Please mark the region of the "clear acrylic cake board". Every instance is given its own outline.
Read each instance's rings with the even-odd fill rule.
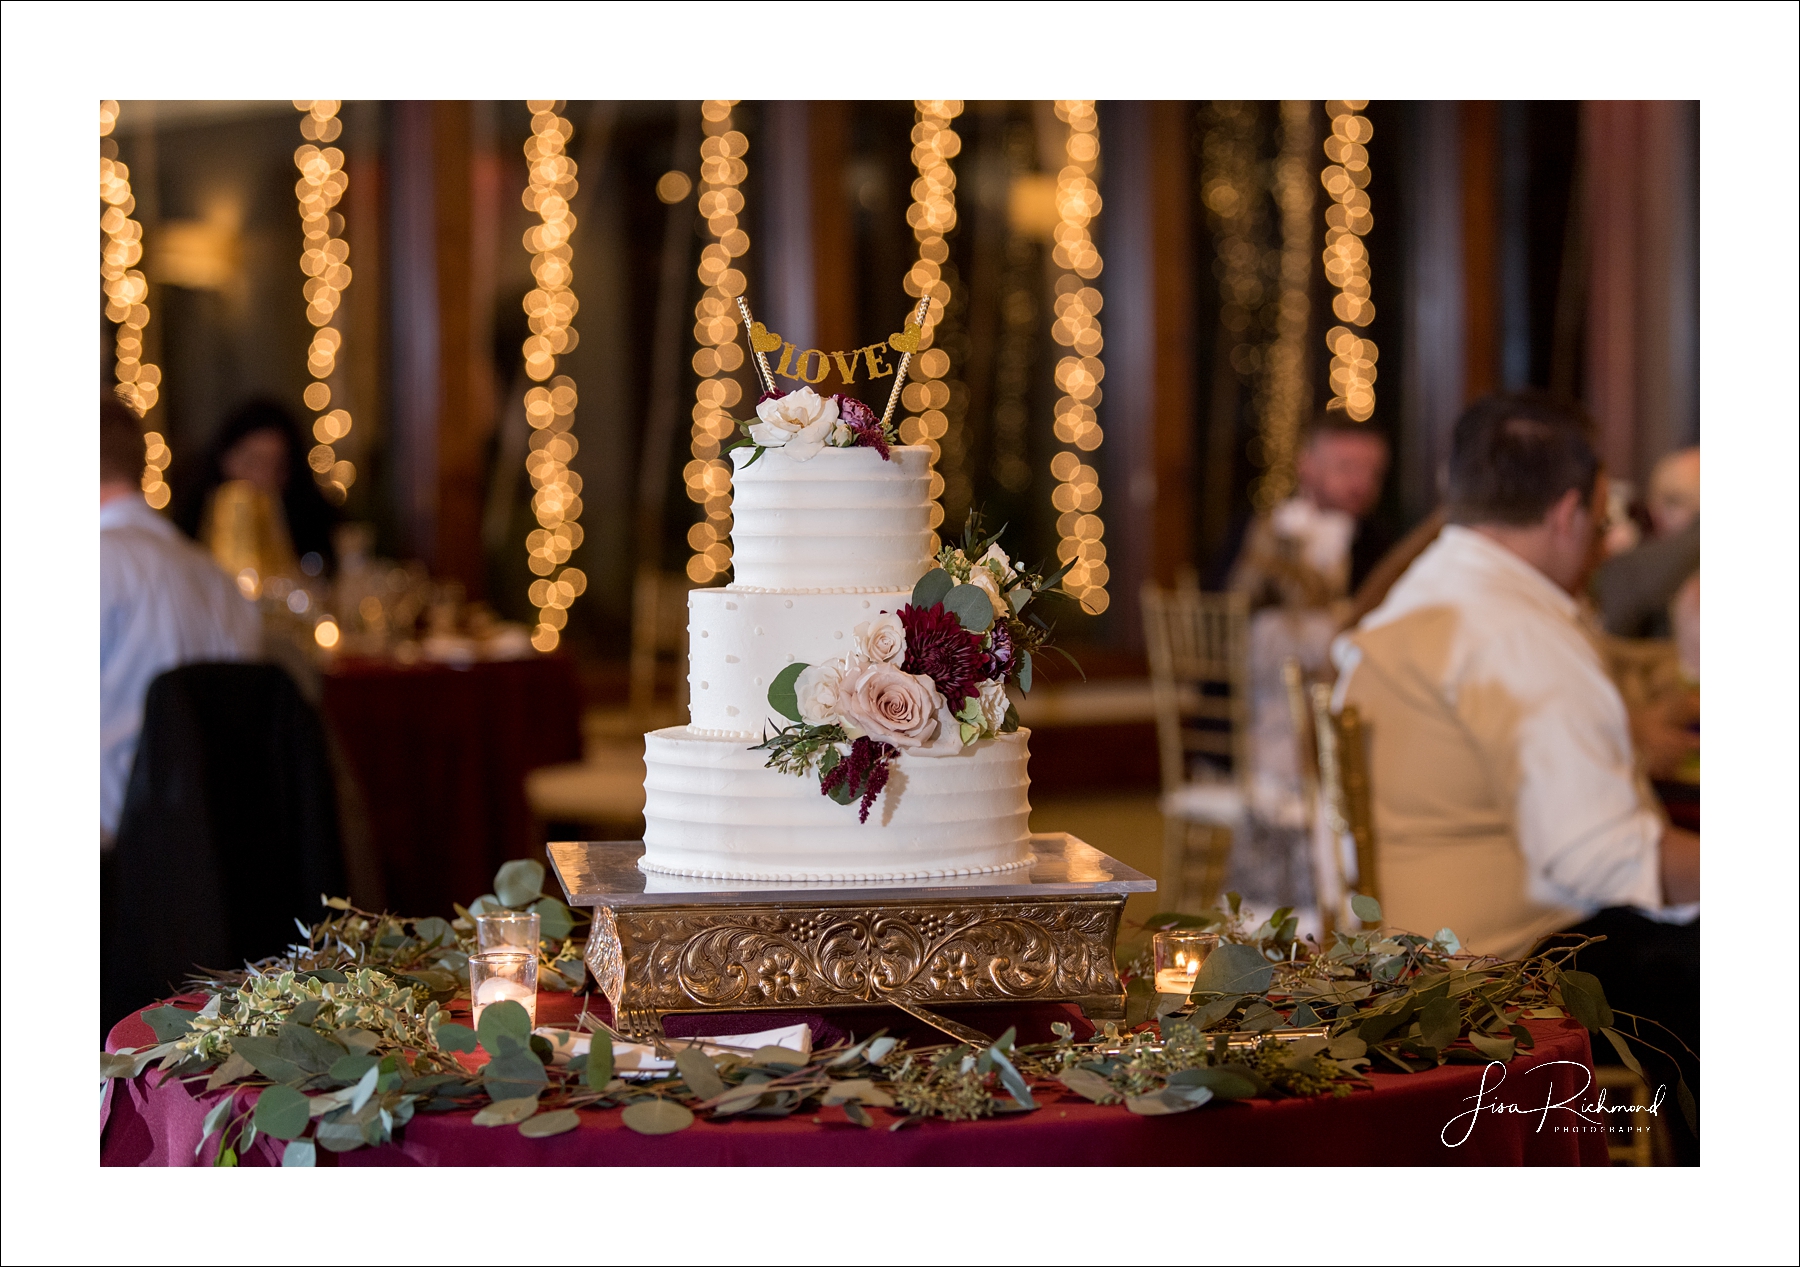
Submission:
[[[990,875],[919,881],[859,881],[843,885],[709,880],[641,871],[642,841],[551,842],[546,850],[570,905],[594,909],[585,960],[612,1006],[617,1027],[638,1037],[659,1035],[666,1014],[895,1006],[955,1034],[960,1027],[929,1009],[963,1003],[1073,1001],[1092,1019],[1123,1017],[1125,1000],[1113,955],[1119,921],[1130,893],[1155,891],[1155,881],[1064,832],[1032,836],[1033,864]]]

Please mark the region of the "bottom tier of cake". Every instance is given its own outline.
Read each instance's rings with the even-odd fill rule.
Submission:
[[[981,742],[957,756],[929,758],[904,755],[893,764],[891,778],[865,823],[859,822],[857,806],[839,804],[820,793],[816,776],[792,776],[765,767],[766,753],[750,749],[750,739],[695,733],[683,725],[646,734],[645,870],[720,879],[832,882],[886,879],[922,879],[998,872],[1029,864],[1028,730]]]

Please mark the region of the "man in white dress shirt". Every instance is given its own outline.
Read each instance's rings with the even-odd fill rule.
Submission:
[[[1598,559],[1607,491],[1584,417],[1540,395],[1518,393],[1485,398],[1469,408],[1455,426],[1449,472],[1449,524],[1338,649],[1341,701],[1357,705],[1369,731],[1379,893],[1388,923],[1428,935],[1450,926],[1471,951],[1508,957],[1526,954],[1543,936],[1564,931],[1603,932],[1609,941],[1582,955],[1582,967],[1599,975],[1613,1005],[1667,1023],[1697,1049],[1699,837],[1668,824],[1635,763],[1627,715],[1575,603]]]
[[[185,662],[250,660],[260,654],[260,615],[205,552],[147,504],[139,487],[145,451],[141,427],[126,406],[107,396],[101,401],[100,564],[101,839],[104,850],[116,834],[141,727],[146,693],[154,677]]]

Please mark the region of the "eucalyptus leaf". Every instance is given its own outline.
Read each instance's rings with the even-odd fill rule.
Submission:
[[[995,613],[991,602],[985,590],[973,585],[960,584],[953,587],[942,600],[946,610],[955,615],[966,631],[973,633],[984,633],[993,626]]]
[[[586,1062],[581,1074],[582,1083],[590,1088],[603,1089],[612,1079],[614,1064],[614,1056],[611,1033],[603,1029],[594,1031],[590,1040],[590,1047]]]
[[[580,1124],[579,1114],[573,1109],[565,1108],[541,1113],[521,1123],[518,1128],[519,1134],[528,1138],[543,1138],[575,1130]]]
[[[1214,949],[1202,965],[1193,985],[1193,993],[1262,994],[1268,989],[1273,977],[1273,966],[1256,947],[1235,943],[1224,943]]]
[[[940,567],[935,567],[923,574],[914,586],[911,598],[911,605],[918,608],[930,608],[943,601],[955,584],[949,572]]]
[[[854,1101],[867,1105],[879,1107],[892,1107],[895,1102],[888,1093],[875,1086],[871,1079],[835,1080],[823,1095],[822,1103],[829,1106]]]
[[[133,1054],[116,1054],[102,1052],[100,1058],[100,1078],[104,1081],[120,1077],[128,1078],[134,1076],[136,1061]],[[216,1089],[209,1083],[208,1090]]]
[[[494,891],[500,902],[508,907],[525,907],[541,895],[545,872],[543,864],[533,859],[514,859],[502,864],[495,876]]]
[[[1057,1078],[1066,1087],[1087,1099],[1098,1104],[1116,1103],[1123,1098],[1107,1079],[1093,1071],[1077,1067],[1063,1071]]]
[[[329,1151],[341,1153],[359,1149],[367,1143],[362,1123],[352,1120],[347,1111],[341,1109],[316,1124],[314,1138],[319,1146]]]
[[[1171,1115],[1186,1112],[1199,1107],[1212,1099],[1213,1093],[1209,1088],[1195,1087],[1190,1089],[1166,1088],[1161,1091],[1144,1095],[1126,1097],[1124,1102],[1127,1109],[1136,1114],[1147,1116]]]
[[[1351,907],[1353,912],[1360,921],[1367,924],[1379,924],[1382,918],[1382,909],[1379,902],[1374,898],[1364,894],[1357,893],[1351,895]]]
[[[297,1024],[310,1026],[324,1005],[324,999],[309,999],[294,1007],[286,1018],[288,1022]]]
[[[1471,1044],[1487,1059],[1508,1062],[1515,1056],[1516,1045],[1512,1037],[1498,1038],[1471,1031],[1468,1037]]]
[[[766,1093],[764,1089],[766,1079],[741,1084],[727,1092],[713,1107],[714,1116],[726,1116],[739,1113],[756,1106]]]
[[[1021,692],[1028,694],[1032,688],[1033,666],[1033,660],[1030,651],[1025,651],[1020,654],[1017,682]]]
[[[473,1125],[488,1127],[518,1124],[538,1112],[538,1100],[535,1095],[510,1099],[496,1100],[477,1112],[473,1119]]]
[[[465,1025],[455,1022],[445,1022],[435,1029],[435,1039],[441,1051],[469,1053],[476,1051],[480,1045],[478,1036],[474,1030]]]
[[[504,905],[494,894],[483,894],[470,903],[468,910],[471,915],[477,915],[503,909]]]
[[[1242,995],[1228,994],[1197,1007],[1189,1019],[1189,1023],[1199,1030],[1206,1030],[1217,1024],[1232,1013],[1242,1000]]]
[[[354,1086],[351,1102],[352,1113],[361,1111],[375,1093],[380,1074],[379,1067],[372,1065],[363,1074]]]
[[[341,1082],[358,1083],[369,1070],[377,1068],[380,1062],[374,1057],[364,1054],[353,1054],[341,1058],[333,1064],[329,1072],[331,1077]]]
[[[196,1013],[174,1006],[163,1006],[142,1011],[141,1018],[152,1027],[158,1043],[166,1043],[185,1035],[191,1028]]]
[[[1253,1033],[1261,1033],[1271,1031],[1281,1026],[1283,1022],[1281,1015],[1265,1002],[1259,999],[1248,1008],[1240,1023],[1240,1028]]]
[[[767,696],[770,707],[778,714],[796,722],[805,722],[798,704],[796,685],[798,678],[810,665],[797,662],[787,665],[776,674],[769,686]]]
[[[498,1100],[535,1097],[548,1085],[548,1077],[544,1066],[526,1047],[516,1046],[493,1058],[482,1070],[483,1084],[491,1099]]]
[[[546,896],[532,905],[530,909],[539,915],[541,937],[558,943],[568,937],[573,928],[573,918],[568,907],[557,898]]]
[[[348,1025],[333,1032],[332,1038],[353,1055],[368,1055],[378,1047],[381,1040],[379,1035],[372,1031]]]
[[[1559,982],[1565,1006],[1580,1024],[1592,1033],[1614,1025],[1614,1016],[1598,978],[1589,973],[1565,970],[1561,974]]]
[[[427,947],[450,946],[455,944],[455,934],[449,922],[437,916],[429,916],[414,921],[414,933]]]
[[[530,1013],[517,1000],[507,999],[485,1006],[477,1026],[477,1036],[481,1046],[492,1055],[499,1056],[497,1041],[501,1036],[511,1037],[521,1045],[526,1044],[531,1033]]]
[[[890,1036],[880,1036],[870,1040],[866,1053],[866,1059],[872,1064],[880,1065],[898,1044],[898,1039]]]
[[[1445,1050],[1456,1038],[1460,1028],[1460,1011],[1456,1002],[1447,998],[1436,998],[1425,1004],[1419,1016],[1421,1042],[1439,1051]]]
[[[316,1146],[312,1140],[300,1140],[296,1139],[287,1143],[282,1155],[281,1166],[286,1167],[311,1167],[316,1165]]]
[[[1334,1037],[1330,1042],[1327,1049],[1329,1056],[1338,1059],[1353,1059],[1364,1057],[1367,1052],[1367,1042],[1351,1032]]]
[[[259,1096],[254,1111],[254,1120],[259,1131],[272,1137],[284,1140],[295,1140],[305,1131],[311,1116],[312,1102],[306,1095],[284,1084],[278,1083],[263,1089]]]
[[[693,1093],[705,1101],[724,1094],[726,1088],[711,1058],[697,1047],[690,1046],[677,1051],[675,1057],[676,1066],[682,1079]]]
[[[624,1125],[638,1133],[649,1135],[670,1134],[684,1129],[693,1124],[694,1116],[690,1110],[675,1101],[659,1098],[654,1098],[627,1105],[621,1116]]]
[[[1291,1028],[1303,1028],[1322,1024],[1321,1020],[1313,1010],[1309,1004],[1301,1003],[1287,1018],[1285,1024]]]
[[[998,1043],[988,1049],[994,1064],[999,1068],[1001,1082],[1013,1099],[1026,1109],[1035,1109],[1037,1105],[1030,1092],[1028,1084],[1001,1048]]]
[[[310,1074],[297,1064],[280,1053],[277,1038],[267,1035],[259,1036],[239,1035],[232,1038],[233,1050],[253,1067],[255,1071],[277,1083],[290,1083],[302,1081]]]
[[[1232,1069],[1220,1067],[1196,1067],[1175,1072],[1168,1077],[1169,1085],[1175,1087],[1203,1087],[1208,1089],[1214,1097],[1224,1100],[1235,1100],[1251,1098],[1258,1093],[1258,1085],[1242,1073]]]
[[[278,1051],[281,1056],[295,1064],[309,1075],[324,1074],[347,1053],[343,1047],[308,1025],[291,1022],[283,1023],[278,1032]]]
[[[199,1157],[208,1139],[223,1127],[231,1114],[235,1101],[235,1095],[228,1094],[221,1099],[207,1114],[203,1121],[201,1137],[194,1150],[194,1156]]]

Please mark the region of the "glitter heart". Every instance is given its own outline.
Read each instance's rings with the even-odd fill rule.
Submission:
[[[904,353],[917,352],[921,338],[921,326],[918,322],[908,320],[903,332],[890,335],[888,343],[894,350]]]
[[[754,351],[761,353],[768,353],[779,349],[783,343],[782,337],[767,330],[761,321],[754,323],[749,334]]]

